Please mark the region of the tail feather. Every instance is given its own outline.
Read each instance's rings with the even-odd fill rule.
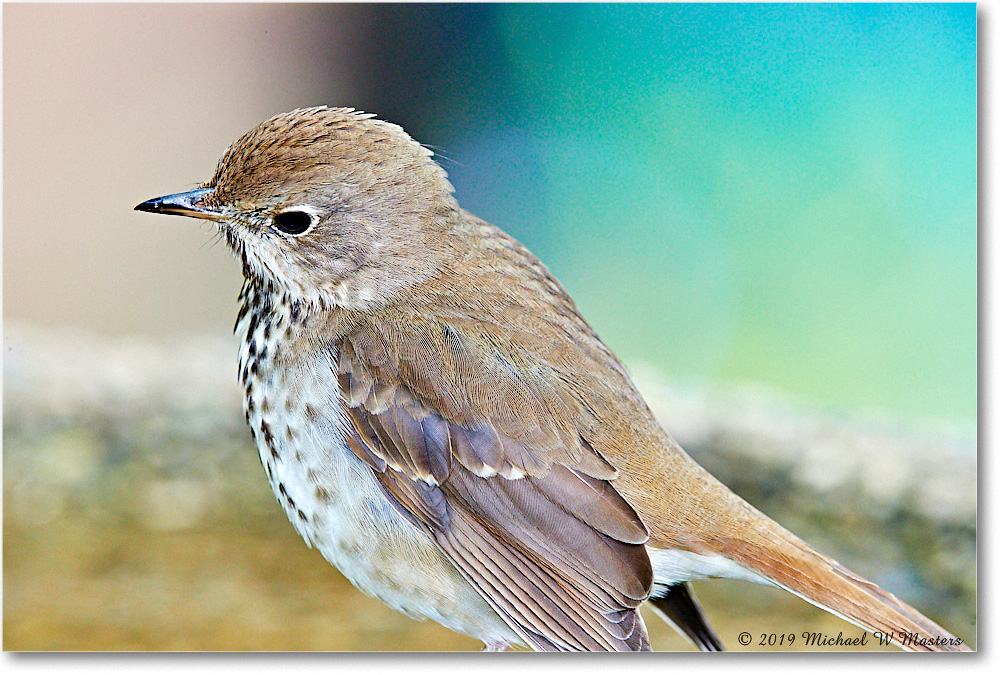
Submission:
[[[845,568],[835,561],[821,554],[787,531],[768,520],[767,526],[758,530],[754,542],[732,540],[719,542],[726,556],[800,597],[910,651],[971,651],[962,641],[890,593]]]

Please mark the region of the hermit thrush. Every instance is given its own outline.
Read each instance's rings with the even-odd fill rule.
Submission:
[[[242,262],[245,278],[237,324],[245,412],[271,486],[298,532],[363,591],[416,618],[428,617],[500,649],[516,643],[540,650],[644,650],[650,645],[638,607],[647,600],[702,650],[721,649],[685,582],[712,577],[736,578],[780,586],[869,630],[890,634],[908,649],[965,650],[961,641],[898,599],[817,552],[749,505],[693,462],[658,424],[615,355],[603,344],[547,269],[516,240],[457,206],[445,173],[401,128],[352,110],[318,107],[277,115],[243,136],[226,151],[212,179],[199,189],[146,201],[136,209],[213,220]]]

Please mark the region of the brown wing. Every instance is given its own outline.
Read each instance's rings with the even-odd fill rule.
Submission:
[[[649,533],[637,515],[608,482],[617,472],[586,441],[572,423],[572,407],[582,405],[566,392],[544,390],[516,358],[481,336],[469,336],[436,321],[414,319],[405,325],[363,322],[343,341],[338,358],[340,382],[351,426],[347,433],[350,448],[371,466],[387,493],[414,524],[427,529],[447,556],[508,624],[533,648],[545,650],[648,650],[648,637],[637,608],[649,594],[653,574],[644,545]],[[389,328],[406,333],[388,341],[381,332]]]

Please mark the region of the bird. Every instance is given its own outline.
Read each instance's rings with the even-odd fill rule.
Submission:
[[[432,153],[396,125],[355,109],[317,106],[275,115],[240,137],[225,151],[211,179],[194,189],[144,201],[135,210],[211,220],[241,263],[244,279],[236,322],[244,413],[274,494],[300,535],[362,591],[415,619],[428,619],[482,641],[487,652],[522,646],[541,651],[650,651],[648,632],[639,608],[644,602],[702,651],[724,649],[688,585],[693,580],[730,578],[777,586],[912,651],[967,651],[969,646],[907,604],[822,554],[742,499],[692,460],[656,420],[619,359],[597,336],[559,281],[516,239],[458,206],[449,178]]]

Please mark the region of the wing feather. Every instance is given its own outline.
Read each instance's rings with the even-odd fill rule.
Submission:
[[[386,493],[410,521],[428,531],[445,554],[507,623],[533,648],[549,650],[647,650],[648,638],[637,607],[650,595],[652,568],[643,545],[649,533],[637,514],[611,485],[617,471],[582,437],[571,416],[584,408],[570,393],[539,382],[538,373],[499,351],[498,346],[431,322],[411,320],[405,338],[386,339],[372,323],[363,324],[340,345],[337,369],[349,425],[348,446],[371,467]],[[390,351],[388,344],[401,344],[399,351]]]

